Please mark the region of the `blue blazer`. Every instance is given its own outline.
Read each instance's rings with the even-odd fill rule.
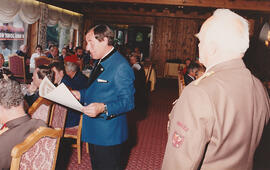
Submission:
[[[128,136],[128,130],[126,116],[125,112],[131,111],[134,107],[134,94],[135,90],[133,84],[134,78],[134,74],[132,69],[129,64],[123,56],[115,50],[114,50],[109,54],[101,61],[99,65],[94,68],[91,74],[89,81],[90,86],[86,89],[80,90],[81,102],[86,106],[93,102],[106,103],[108,111],[108,116],[104,113],[100,114],[97,118],[92,118],[86,115],[83,115],[82,140],[89,143],[97,145],[106,146],[110,146],[120,144],[127,140]]]

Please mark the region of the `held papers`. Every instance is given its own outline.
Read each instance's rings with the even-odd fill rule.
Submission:
[[[76,99],[70,91],[65,85],[66,84],[61,83],[59,86],[55,87],[50,80],[46,77],[42,80],[42,81],[39,88],[39,94],[40,96],[53,101],[55,102],[71,108],[81,112],[82,107],[83,107],[80,102]]]

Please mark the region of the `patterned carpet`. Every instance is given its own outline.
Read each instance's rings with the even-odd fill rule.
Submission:
[[[167,127],[168,114],[172,107],[172,102],[176,99],[178,95],[177,86],[177,81],[168,79],[158,80],[155,91],[149,95],[149,100],[148,107],[140,110],[136,110],[128,114],[128,118],[130,134],[130,137],[127,144],[131,148],[126,151],[130,153],[128,159],[126,170],[157,170],[161,168],[161,166],[165,149],[167,138],[166,125]],[[76,149],[72,149],[68,146],[70,142],[64,142],[66,143],[61,145],[59,156],[57,162],[57,169],[61,170],[66,169],[70,170],[77,169],[82,170],[87,169],[91,169],[89,154],[86,153],[85,143],[83,145],[82,154],[82,158],[81,165],[77,164],[77,154]]]

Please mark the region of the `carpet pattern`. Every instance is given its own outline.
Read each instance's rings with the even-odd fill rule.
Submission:
[[[178,97],[177,80],[167,80],[159,80],[156,87],[155,91],[150,93],[148,107],[141,110],[135,110],[128,114],[128,119],[130,134],[128,142],[129,150],[129,155],[126,170],[150,170],[148,169],[156,170],[161,169],[161,167],[167,140],[167,135],[166,126],[167,128],[168,115],[171,110],[173,101]],[[67,145],[62,145],[60,149],[60,154],[57,161],[57,169],[61,170],[66,169],[70,170],[77,169],[82,170],[87,169],[91,169],[89,154],[86,153],[86,149],[85,144],[83,144],[82,151],[82,156],[81,165],[77,164],[77,154],[76,149],[72,149]]]

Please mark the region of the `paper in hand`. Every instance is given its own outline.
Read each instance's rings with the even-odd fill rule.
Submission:
[[[55,102],[63,105],[81,112],[82,107],[84,107],[81,104],[70,91],[66,86],[65,84],[61,83],[59,86],[55,87],[51,81],[46,77],[42,80],[42,81],[39,88],[39,94],[40,96]]]

